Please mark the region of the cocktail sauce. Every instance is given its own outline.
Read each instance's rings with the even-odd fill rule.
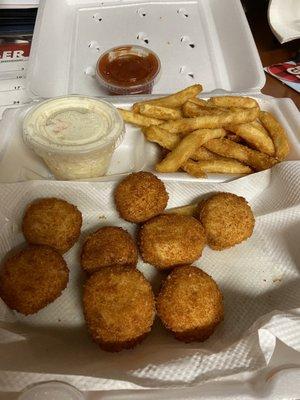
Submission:
[[[97,76],[99,81],[109,90],[114,93],[124,94],[145,93],[150,93],[155,79],[160,69],[160,62],[157,56],[149,50],[139,46],[124,46],[112,49],[103,54],[99,59],[97,65]]]

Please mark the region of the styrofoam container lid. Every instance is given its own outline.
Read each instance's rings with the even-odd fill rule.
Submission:
[[[172,1],[164,0],[143,1],[119,0],[105,0],[101,2],[93,0],[41,0],[35,27],[27,76],[27,90],[32,95],[46,98],[69,94],[83,94],[93,96],[107,96],[107,92],[99,84],[95,77],[96,64],[100,54],[111,48],[125,43],[145,46],[157,54],[161,62],[161,75],[159,81],[154,85],[153,94],[165,94],[177,91],[195,83],[203,84],[205,93],[209,93],[218,90],[230,92],[259,92],[265,82],[265,77],[261,62],[242,6],[239,0],[200,0],[190,1],[176,0]]]

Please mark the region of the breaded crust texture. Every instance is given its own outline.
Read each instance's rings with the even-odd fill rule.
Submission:
[[[112,266],[103,268],[91,275],[84,285],[83,304],[85,318],[88,329],[94,341],[104,350],[114,352],[133,347],[143,339],[150,331],[154,320],[155,312],[155,304],[154,297],[150,283],[146,280],[141,272],[134,268],[123,266]]]
[[[22,230],[25,237],[28,243],[33,244],[47,245],[54,248],[61,253],[64,253],[70,249],[79,238],[82,222],[82,213],[73,205],[64,200],[56,198],[43,198],[31,203],[27,208],[23,217]]]
[[[55,300],[67,286],[69,273],[66,263],[60,254],[52,248],[45,246],[29,246],[7,259],[2,265],[0,275],[0,296],[5,303],[12,309],[17,311],[25,315],[33,314]]]
[[[208,275],[200,269],[194,266],[182,266],[173,270],[165,280],[158,296],[156,305],[158,315],[165,327],[173,333],[176,338],[185,342],[198,341],[204,341],[212,334],[216,327],[223,319],[224,311],[223,306],[222,295],[215,281]]]
[[[137,263],[137,249],[134,241],[128,232],[120,227],[112,226],[107,226],[99,229],[87,238],[83,246],[81,256],[81,265],[84,270],[89,273],[92,273],[106,266],[119,265],[135,266]]]
[[[199,219],[205,229],[208,245],[215,250],[222,250],[238,244],[247,239],[252,235],[255,223],[253,212],[245,199],[234,194],[230,193],[217,193],[200,203],[199,208]]]
[[[168,199],[168,194],[165,188],[164,183],[153,174],[149,172],[139,172],[128,175],[125,179],[120,182],[116,188],[114,195],[116,207],[121,217],[122,218],[130,222],[139,223],[147,220],[163,212],[167,205]]]
[[[142,225],[139,232],[139,245],[140,253],[144,261],[155,266],[159,269],[168,269],[179,265],[190,264],[200,257],[206,242],[204,230],[200,222],[193,217],[173,214],[165,214],[153,218]]]

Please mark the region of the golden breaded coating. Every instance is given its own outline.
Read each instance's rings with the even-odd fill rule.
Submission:
[[[27,208],[23,218],[22,230],[26,240],[31,244],[47,245],[54,248],[61,253],[64,253],[72,247],[79,238],[82,222],[82,216],[80,211],[73,205],[64,200],[56,198],[44,198],[36,201],[29,205]]]
[[[247,239],[252,235],[255,223],[253,212],[245,199],[234,194],[228,193],[217,193],[199,204],[199,219],[205,229],[208,245],[215,250],[222,250],[233,246]]]
[[[154,297],[150,283],[146,280],[141,272],[134,268],[125,266],[113,266],[103,268],[91,275],[84,286],[83,301],[84,313],[87,326],[90,333],[94,341],[104,350],[113,352],[133,347],[141,341],[150,332],[155,316],[155,302]]]
[[[106,266],[119,265],[135,266],[137,263],[137,249],[134,241],[128,232],[120,227],[112,226],[106,226],[99,229],[88,237],[83,246],[81,256],[81,265],[84,270],[89,273],[92,273]]]
[[[29,246],[7,259],[3,263],[0,274],[0,296],[5,303],[12,309],[17,311],[25,315],[34,314],[59,297],[62,291],[66,288],[68,281],[69,271],[63,257],[55,250],[47,246]]]
[[[149,172],[132,173],[119,183],[115,191],[115,199],[116,207],[121,217],[126,220],[131,222],[138,223],[145,221],[163,212],[167,205],[168,199],[168,194],[165,188],[164,183],[153,174]]]
[[[215,281],[207,274],[200,269],[194,266],[182,266],[173,270],[164,281],[156,302],[158,315],[165,327],[173,333],[176,338],[185,342],[198,341],[204,341],[212,334],[218,324],[223,320],[224,310],[223,306],[222,295]]]
[[[166,269],[180,265],[189,264],[198,259],[201,255],[206,242],[204,230],[201,224],[194,217],[174,214],[165,214],[153,218],[142,225],[139,234],[139,247],[141,255],[144,261],[155,266],[159,269]]]

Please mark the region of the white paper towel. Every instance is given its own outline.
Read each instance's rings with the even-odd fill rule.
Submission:
[[[299,22],[300,16],[300,4],[299,0],[270,0],[268,10],[268,18],[270,26],[273,32],[281,44],[300,38],[300,26]]]
[[[210,381],[218,381],[237,374],[259,371],[268,364],[275,348],[276,337],[295,352],[300,352],[300,249],[299,245],[300,229],[300,162],[284,162],[270,170],[251,175],[232,182],[220,184],[210,183],[166,182],[170,197],[168,208],[190,203],[204,194],[216,191],[228,191],[244,196],[250,203],[256,218],[254,234],[249,240],[233,248],[220,252],[205,248],[203,255],[195,264],[211,275],[218,283],[224,295],[225,307],[225,319],[208,341],[201,343],[183,344],[164,331],[157,320],[149,337],[135,349],[115,354],[105,353],[92,343],[85,329],[81,305],[81,290],[83,278],[79,266],[80,242],[65,255],[70,271],[70,283],[60,298],[33,316],[25,317],[11,311],[2,303],[0,309],[0,391],[7,392],[20,390],[32,383],[48,380],[58,379],[71,384],[82,390],[129,390],[157,388],[178,388],[202,385]],[[0,256],[24,241],[19,228],[24,208],[31,201],[40,197],[57,196],[76,204],[83,214],[83,237],[91,230],[105,224],[120,225],[134,233],[135,226],[119,219],[114,207],[112,195],[115,184],[107,182],[86,183],[32,181],[21,183],[0,185]],[[138,267],[157,289],[162,277],[154,268],[140,260]]]

